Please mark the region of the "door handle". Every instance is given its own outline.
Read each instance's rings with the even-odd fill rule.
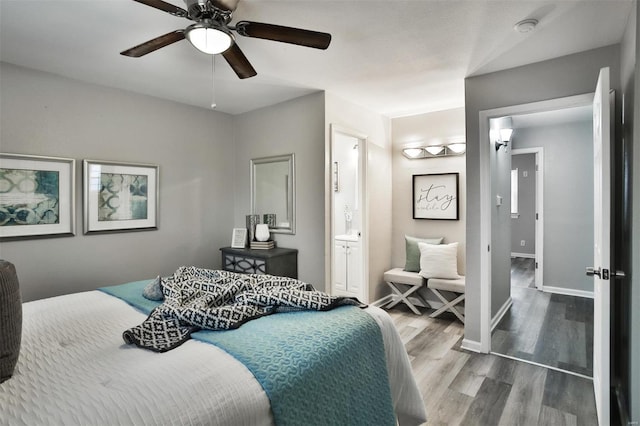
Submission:
[[[617,278],[625,278],[626,276],[625,272],[623,271],[612,271],[611,274],[612,277]]]
[[[625,278],[626,276],[625,271],[610,271],[607,269],[601,270],[601,268],[596,269],[592,267],[586,267],[586,276],[592,276],[596,275],[604,280],[609,280],[611,276],[611,278]]]
[[[592,276],[596,275],[599,277],[601,277],[601,269],[599,268],[595,269],[594,267],[587,267],[586,270],[586,275],[588,276]]]

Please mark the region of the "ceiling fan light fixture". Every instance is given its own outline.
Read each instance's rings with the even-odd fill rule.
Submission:
[[[195,24],[186,29],[186,37],[194,47],[204,53],[213,55],[221,53],[227,50],[233,44],[233,38],[230,33],[214,26],[205,24]]]

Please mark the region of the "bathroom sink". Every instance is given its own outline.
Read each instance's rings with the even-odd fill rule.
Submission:
[[[336,241],[337,240],[344,241],[357,241],[360,239],[359,238],[358,234],[342,234],[344,235],[339,235],[335,236]]]

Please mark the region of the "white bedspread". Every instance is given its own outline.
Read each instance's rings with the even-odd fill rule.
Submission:
[[[0,425],[142,425],[146,424],[171,425],[273,425],[268,398],[261,386],[243,364],[217,347],[191,339],[172,351],[160,354],[123,343],[122,331],[142,322],[147,316],[118,299],[98,291],[91,291],[25,303],[23,307],[23,331],[20,357],[13,377],[0,385]],[[366,309],[378,323],[382,331],[394,404],[401,425],[419,424],[425,421],[424,406],[411,372],[409,361],[399,336],[389,316],[379,308],[371,307]]]

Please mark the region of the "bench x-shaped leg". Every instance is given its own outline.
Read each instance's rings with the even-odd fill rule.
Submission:
[[[456,298],[450,301],[445,298],[437,289],[431,288],[432,292],[441,300],[444,305],[435,311],[430,315],[431,318],[435,317],[447,310],[452,312],[464,324],[464,315],[454,307],[459,303],[465,299],[465,293],[461,294]]]
[[[420,311],[416,307],[408,298],[411,294],[418,290],[422,285],[413,285],[403,284],[399,283],[387,282],[394,294],[394,299],[391,303],[385,306],[386,309],[391,308],[395,306],[401,302],[405,303],[416,315],[421,315]],[[410,287],[407,291],[403,293],[398,287],[398,285],[406,285]],[[420,296],[417,293],[416,296]]]

